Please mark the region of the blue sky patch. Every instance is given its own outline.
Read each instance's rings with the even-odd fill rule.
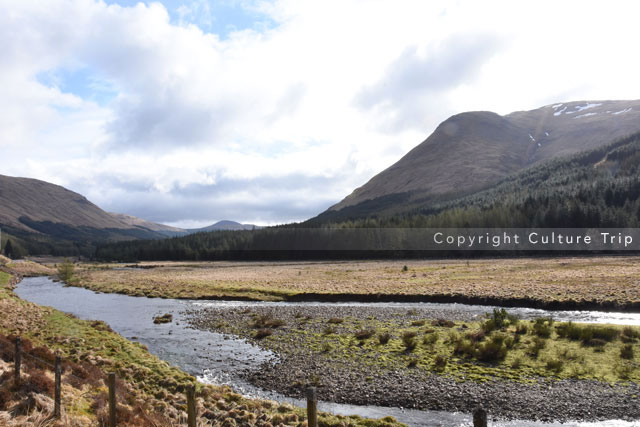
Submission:
[[[242,30],[251,29],[261,32],[273,27],[275,23],[266,15],[251,7],[249,2],[237,0],[163,0],[158,2],[163,4],[170,16],[171,23],[177,25],[193,24],[199,27],[203,32],[216,34],[222,39],[227,38],[231,32]],[[106,0],[106,4],[117,4],[124,7],[132,7],[141,2],[147,4],[155,1],[125,0]]]
[[[100,78],[99,73],[89,67],[74,69],[73,70],[62,68],[40,73],[35,77],[40,83],[49,87],[57,87],[61,92],[73,94],[87,101],[91,101],[103,106],[107,105],[118,93],[116,89],[111,83],[104,79]]]

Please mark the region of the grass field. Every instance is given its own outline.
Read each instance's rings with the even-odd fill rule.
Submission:
[[[284,300],[300,294],[347,295],[353,296],[374,294],[389,295],[448,296],[469,298],[522,299],[533,302],[607,305],[627,307],[640,302],[640,257],[585,257],[581,258],[544,258],[426,261],[389,261],[268,263],[246,262],[176,263],[153,263],[139,264],[148,268],[114,269],[112,265],[82,265],[78,270],[74,284],[98,291],[121,293],[130,295],[177,298],[247,298],[259,300]]]

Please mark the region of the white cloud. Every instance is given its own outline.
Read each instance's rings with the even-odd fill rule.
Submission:
[[[640,5],[634,2],[579,2],[369,1],[349,0],[316,2],[295,0],[256,3],[246,6],[267,14],[275,23],[271,29],[235,31],[222,38],[189,23],[198,10],[206,12],[206,3],[195,1],[182,11],[184,21],[172,25],[166,8],[158,3],[125,7],[89,0],[51,0],[47,2],[0,0],[0,148],[3,152],[2,173],[46,179],[78,190],[105,208],[171,222],[227,219],[272,222],[305,218],[338,201],[425,138],[438,123],[457,112],[482,109],[504,113],[572,99],[640,98],[634,28]],[[38,77],[49,72],[66,79],[77,69],[95,70],[97,81],[118,94],[110,101],[99,104],[61,84],[45,83]]]

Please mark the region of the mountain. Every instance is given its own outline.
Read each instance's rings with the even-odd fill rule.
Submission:
[[[120,221],[125,223],[131,227],[137,227],[160,233],[166,236],[171,237],[184,235],[189,233],[189,231],[181,228],[169,226],[167,225],[148,221],[131,215],[115,213],[108,213]]]
[[[397,213],[426,206],[432,203],[461,197],[490,187],[506,177],[535,165],[599,147],[640,130],[640,100],[634,101],[584,101],[553,104],[529,111],[519,111],[504,116],[484,111],[462,113],[451,117],[439,125],[428,138],[395,163],[318,217],[319,219],[332,220]]]
[[[3,243],[10,235],[16,244],[27,252],[33,254],[85,255],[89,253],[94,242],[139,239],[154,239],[166,237],[165,233],[169,227],[144,221],[130,216],[107,213],[81,195],[63,187],[35,179],[12,177],[0,175],[0,226],[3,231]]]
[[[232,221],[220,221],[210,226],[198,229],[183,229],[149,221],[129,215],[104,211],[81,195],[58,185],[35,179],[12,177],[0,175],[0,227],[3,232],[1,249],[9,237],[13,246],[17,246],[20,254],[84,255],[92,256],[96,244],[111,242],[145,239],[162,239],[168,237],[177,237],[200,232],[223,230],[250,230],[260,228],[251,224],[243,224]]]
[[[79,227],[89,227],[99,229],[128,229],[129,225],[110,214],[102,210],[82,196],[57,185],[34,179],[26,178],[18,178],[0,175],[0,224],[10,227],[30,232],[39,232],[37,224],[46,222],[67,224]]]
[[[212,225],[205,227],[196,229],[192,229],[186,230],[190,233],[193,233],[215,231],[224,230],[230,231],[237,230],[249,230],[263,228],[252,224],[243,224],[233,221],[226,220],[222,220]]]

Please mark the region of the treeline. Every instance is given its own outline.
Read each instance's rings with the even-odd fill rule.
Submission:
[[[121,242],[99,245],[95,257],[104,260],[132,261],[141,260],[287,259],[441,256],[444,253],[391,251],[375,252],[291,250],[297,235],[290,230],[298,228],[470,228],[530,227],[551,228],[620,228],[640,226],[640,134],[625,138],[603,147],[566,158],[554,160],[528,169],[505,179],[489,189],[460,198],[447,200],[430,200],[420,207],[404,212],[402,204],[396,207],[399,213],[383,216],[356,217],[339,221],[332,221],[330,216],[321,216],[303,223],[250,231],[218,231],[162,240]]]

